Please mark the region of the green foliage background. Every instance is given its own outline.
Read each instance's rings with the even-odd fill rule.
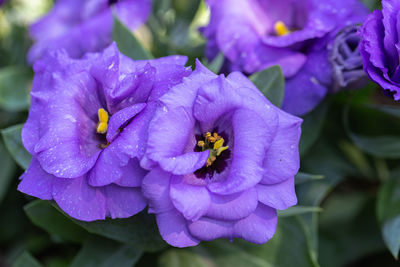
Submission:
[[[29,94],[33,73],[31,68],[25,61],[27,50],[31,44],[26,26],[51,7],[51,0],[12,0],[0,9],[0,124],[3,139],[0,144],[0,266],[48,266],[52,267],[73,266],[155,266],[168,267],[237,266],[241,267],[294,266],[304,267],[315,266],[397,266],[400,243],[400,106],[384,96],[379,88],[372,82],[360,91],[346,91],[330,96],[312,112],[304,117],[300,147],[301,155],[301,169],[296,178],[296,189],[300,205],[279,213],[278,229],[273,239],[264,245],[255,245],[241,240],[204,242],[197,247],[180,249],[170,247],[160,237],[153,217],[145,212],[128,219],[100,221],[88,223],[68,218],[54,203],[34,199],[16,191],[19,177],[28,166],[31,158],[21,144],[20,132],[29,108]],[[118,20],[114,21],[113,38],[122,52],[133,59],[155,58],[175,54],[187,55],[192,65],[197,57],[217,74],[223,61],[222,53],[212,63],[206,60],[203,53],[205,41],[198,32],[198,28],[207,23],[208,12],[204,2],[197,0],[153,0],[153,12],[146,26],[133,34]],[[275,66],[249,77],[272,103],[280,107],[284,94],[284,79],[279,67]],[[380,2],[375,0],[363,0],[371,10],[379,7]]]

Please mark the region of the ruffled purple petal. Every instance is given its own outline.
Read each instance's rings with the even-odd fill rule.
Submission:
[[[278,36],[268,35],[263,38],[263,42],[269,46],[278,47],[289,47],[295,44],[299,44],[305,41],[323,37],[324,35],[333,30],[337,23],[337,16],[333,15],[335,7],[328,1],[317,1],[313,0],[309,1],[302,1],[305,3],[296,3],[297,1],[291,0],[286,6],[282,3],[276,2],[275,5],[281,9],[281,16],[277,17],[275,21],[281,20],[288,26],[293,25],[292,28],[301,28],[283,36]],[[270,13],[272,13],[273,8],[265,6]],[[290,21],[297,17],[300,21]],[[290,10],[290,6],[294,6],[292,10]]]
[[[119,133],[119,129],[124,127],[129,121],[131,119],[144,109],[146,105],[145,103],[141,103],[139,104],[133,105],[121,110],[114,114],[112,116],[110,119],[107,131],[107,139],[110,143]]]
[[[186,146],[186,143],[192,133],[195,121],[191,115],[191,111],[181,107],[170,109],[165,106],[157,111],[155,117],[150,124],[149,129],[149,133],[150,133],[147,145],[147,157],[152,160],[158,162],[163,169],[174,174],[179,175],[190,174],[205,165],[207,159],[210,151],[196,152],[189,152],[182,154]]]
[[[125,167],[122,168],[122,173],[121,177],[113,183],[123,187],[137,187],[141,186],[143,179],[147,174],[148,172],[142,168],[141,167],[138,159],[136,158],[132,158]]]
[[[256,113],[250,110],[244,109],[237,109],[233,115],[232,119],[232,123],[234,134],[234,147],[232,163],[226,180],[211,183],[207,186],[211,192],[224,195],[236,193],[250,188],[257,184],[262,179],[263,171],[262,165],[265,153],[273,138],[275,133],[274,128],[266,125],[263,119]],[[269,122],[276,127],[278,121]]]
[[[255,211],[255,212],[246,218],[237,222],[234,226],[234,236],[238,237],[250,242],[258,244],[262,244],[266,242],[273,237],[276,230],[277,222],[277,217],[276,210],[264,205],[260,204]]]
[[[107,200],[102,191],[104,189],[90,186],[87,182],[85,175],[74,179],[68,179],[58,178],[53,181],[53,198],[62,210],[66,212],[70,216],[76,219],[84,221],[88,221],[101,220],[105,219],[107,212],[106,206],[107,204]]]
[[[262,203],[268,206],[279,210],[283,210],[288,208],[297,204],[297,199],[294,186],[294,178],[290,178],[280,183],[264,185],[260,183],[255,187],[257,188],[258,200]]]
[[[89,173],[89,183],[93,186],[103,186],[114,182],[118,184],[120,183],[127,184],[125,176],[130,175],[133,183],[135,183],[143,178],[146,173],[146,171],[137,164],[133,165],[129,165],[129,161],[133,159],[137,160],[142,157],[146,145],[147,137],[147,127],[150,119],[154,112],[154,104],[147,104],[147,106],[120,132],[115,140],[104,149],[98,158],[96,164]]]
[[[383,40],[379,39],[384,42],[383,43],[384,50],[387,54],[387,66],[389,66],[389,69],[394,70],[399,64],[399,54],[397,50],[395,45],[399,43],[399,38],[397,28],[397,17],[400,10],[400,3],[397,1],[390,0],[382,1],[382,15],[383,17],[381,22],[384,28],[384,35]],[[376,47],[374,52],[377,50]]]
[[[149,201],[149,213],[156,213],[156,214],[169,211],[175,209],[170,199],[169,194],[170,182],[171,178],[171,174],[164,171],[160,168],[155,168],[147,174],[143,180],[142,186],[142,190],[143,194]]]
[[[41,120],[43,121],[47,119],[41,116],[47,102],[48,98],[47,94],[31,92],[31,105],[28,117],[28,119],[24,125],[21,133],[22,143],[29,153],[35,154],[34,149],[35,145],[39,142],[40,137],[39,132]]]
[[[306,55],[300,52],[295,51],[283,48],[268,46],[270,45],[261,44],[257,46],[251,54],[244,54],[243,56],[244,58],[240,61],[244,61],[243,66],[244,70],[249,73],[253,73],[257,71],[260,71],[278,64],[281,67],[283,74],[286,78],[290,78],[300,71],[307,59]],[[233,63],[235,65],[237,64]]]
[[[92,186],[102,186],[110,184],[117,180],[121,179],[124,173],[130,169],[127,165],[130,159],[128,156],[120,152],[119,147],[119,139],[112,143],[104,149],[99,156],[97,162],[89,172],[88,175],[88,183]]]
[[[128,28],[132,30],[138,27],[144,22],[146,21],[151,11],[151,0],[139,0],[141,1],[133,0],[121,0],[123,1],[118,1],[115,5],[116,12],[119,18]]]
[[[125,218],[130,217],[136,214],[144,209],[147,203],[146,199],[142,195],[140,188],[135,188],[121,187],[117,185],[112,185],[104,186],[104,194],[106,201],[107,213],[107,217],[116,218]]]
[[[193,114],[195,119],[202,124],[202,130],[209,130],[216,124],[218,119],[222,116],[229,113],[242,106],[242,98],[237,94],[232,86],[227,81],[223,75],[206,83],[201,87],[199,88],[198,93],[193,106]]]
[[[170,196],[171,200],[175,207],[185,218],[185,219],[194,221],[197,220],[205,214],[207,213],[209,207],[211,202],[210,198],[210,194],[206,187],[189,184],[185,182],[183,176],[173,176],[171,180],[170,189]]]
[[[111,41],[112,19],[112,15],[110,10],[106,9],[91,18],[81,22],[73,23],[72,27],[68,25],[59,25],[60,28],[63,28],[57,36],[47,36],[36,29],[36,30],[31,30],[31,35],[41,35],[36,41],[29,51],[28,54],[28,61],[31,63],[40,58],[49,51],[56,50],[62,48],[66,50],[71,57],[76,58],[80,58],[87,52],[92,52],[99,51],[107,46]],[[85,35],[85,39],[81,37]],[[65,24],[65,21],[60,23]]]
[[[367,19],[364,23],[361,29],[362,40],[360,44],[360,52],[363,58],[364,66],[364,70],[371,79],[376,82],[384,89],[391,91],[395,100],[400,100],[400,95],[399,84],[389,78],[389,64],[393,59],[388,59],[389,55],[386,53],[383,42],[385,29],[382,22],[383,16],[381,11],[375,10]]]
[[[188,223],[188,227],[191,235],[200,240],[210,241],[221,238],[226,238],[230,240],[234,239],[233,230],[234,221],[229,221],[215,220],[207,217],[203,217],[196,221]]]
[[[177,211],[175,210],[171,210],[163,213],[157,214],[156,218],[158,227],[161,235],[164,240],[171,245],[178,247],[188,247],[197,245],[200,241],[191,235],[186,224],[186,221],[182,215]]]
[[[388,71],[387,65],[388,61],[382,41],[384,37],[384,26],[382,22],[383,17],[380,11],[376,10],[370,15],[363,25],[362,32],[363,39],[362,43],[363,47],[362,52],[367,53],[369,61],[374,67],[379,68],[382,72],[387,73]]]
[[[269,125],[270,131],[274,131],[277,124],[276,123],[277,112],[279,109],[273,105],[249,79],[239,72],[233,72],[226,78],[231,84],[234,88],[235,92],[240,95],[240,97],[242,100],[242,106],[254,111],[261,115],[267,125]]]
[[[331,66],[329,60],[328,52],[324,50],[309,53],[307,61],[300,72],[298,74],[287,80],[285,88],[285,95],[282,106],[282,109],[294,115],[303,115],[309,112],[317,106],[325,97],[328,91],[328,87],[331,83]]]
[[[111,37],[113,21],[111,9],[107,0],[95,1],[75,1],[57,1],[51,11],[43,18],[31,26],[30,33],[33,38],[36,41],[30,50],[28,56],[29,61],[32,62],[41,57],[49,51],[64,48],[72,58],[79,58],[87,52],[95,52],[101,50],[111,43]],[[151,9],[151,0],[142,0],[138,1],[132,0],[123,0],[118,2],[115,6],[117,16],[132,30],[138,27],[147,20],[149,14]]]
[[[271,239],[276,230],[277,222],[277,217],[275,209],[260,204],[255,211],[247,217],[236,222],[232,221],[220,221],[204,217],[199,220],[189,224],[189,232],[195,237],[201,240],[209,241],[220,238],[226,238],[231,240],[234,238],[240,238],[258,244],[264,243]]]
[[[265,156],[263,164],[264,172],[261,183],[266,184],[275,184],[293,177],[298,171],[300,165],[299,156],[299,150],[298,145],[301,133],[301,124],[302,120],[287,113],[280,111],[279,114],[279,125],[274,139]]]
[[[112,218],[124,218],[129,217],[143,210],[146,205],[146,201],[141,193],[139,188],[134,188],[120,187],[117,185],[110,185],[103,187],[91,187],[86,181],[86,176],[73,179],[68,179],[58,178],[54,180],[53,187],[53,197],[56,202],[67,214],[76,219],[84,221],[104,220],[106,216],[110,216]]]
[[[241,18],[235,18],[229,17],[223,19],[220,24],[217,31],[216,36],[217,45],[221,51],[230,61],[234,62],[240,60],[252,51],[257,46],[260,41],[260,36],[252,26],[247,23]],[[241,27],[237,27],[237,25],[241,25]]]
[[[168,94],[163,95],[160,100],[163,104],[170,109],[178,107],[185,107],[192,108],[193,103],[196,97],[197,92],[200,87],[205,83],[209,81],[218,77],[218,76],[213,73],[203,66],[199,60],[196,60],[196,68],[190,76],[184,78],[182,82],[171,89]]]
[[[101,106],[100,101],[95,90],[96,85],[92,78],[84,73],[77,74],[67,83],[60,77],[55,77],[56,81],[55,88],[57,90],[49,101],[52,105],[47,105],[45,110],[41,111],[46,114],[47,120],[40,125],[40,140],[35,146],[34,150],[43,169],[47,172],[63,178],[74,178],[82,175],[92,168],[96,161],[101,149],[98,145],[98,139],[96,131],[96,123],[93,118]]]
[[[31,162],[28,168],[22,176],[20,177],[21,181],[18,186],[19,191],[32,196],[42,199],[47,200],[53,200],[52,193],[52,188],[54,179],[57,179],[53,175],[46,173],[41,167],[39,163],[35,157],[33,157]]]
[[[55,87],[54,71],[57,70],[58,73],[76,73],[82,71],[83,64],[77,64],[71,60],[64,50],[62,50],[42,58],[44,59],[36,61],[33,67],[35,74],[33,82],[33,88],[31,94],[31,104],[28,119],[24,125],[22,132],[22,141],[26,149],[32,154],[34,154],[34,147],[39,141],[40,137],[39,130],[41,125],[45,125],[47,122],[47,118],[45,115],[44,111],[49,100],[54,93]]]
[[[211,204],[208,209],[206,216],[207,217],[219,220],[230,221],[242,219],[250,215],[256,208],[258,204],[257,192],[255,188],[252,188],[245,191],[234,194],[228,195],[223,195],[211,194]]]

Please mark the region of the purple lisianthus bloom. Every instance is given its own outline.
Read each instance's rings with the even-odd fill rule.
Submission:
[[[382,0],[382,11],[376,10],[369,16],[363,24],[360,31],[362,39],[360,46],[360,51],[363,59],[364,69],[370,79],[378,84],[396,100],[400,100],[400,66],[399,62],[400,54],[399,50],[400,32],[400,2],[395,0]]]
[[[35,60],[41,57],[49,50],[65,49],[70,56],[74,58],[78,58],[82,56],[87,52],[97,52],[102,50],[112,42],[112,30],[113,20],[112,9],[115,9],[117,16],[129,29],[133,30],[145,22],[149,15],[151,8],[151,0],[58,0],[50,12],[44,17],[32,25],[30,29],[30,34],[35,42],[28,54],[28,59],[31,63]]]
[[[220,50],[226,57],[225,67],[229,70],[238,70],[250,74],[264,69],[273,65],[280,65],[287,82],[283,109],[293,114],[301,115],[310,111],[325,97],[331,84],[331,68],[327,46],[339,30],[348,25],[362,22],[369,12],[358,0],[250,0],[207,0],[211,10],[211,19],[209,25],[202,31],[208,40],[206,53],[211,60]]]
[[[299,167],[298,145],[300,134],[301,119],[287,113],[272,105],[246,77],[238,71],[226,76],[216,76],[198,62],[196,70],[180,84],[161,97],[154,117],[149,126],[149,136],[145,155],[141,162],[142,167],[151,170],[143,180],[142,190],[149,202],[149,212],[155,213],[158,226],[162,237],[170,244],[177,247],[193,246],[204,240],[241,238],[254,243],[265,243],[273,236],[277,223],[276,209],[285,209],[296,204],[297,200],[294,188],[294,177]]]
[[[365,83],[366,74],[363,69],[363,61],[359,49],[361,38],[358,32],[360,25],[350,25],[342,30],[336,37],[330,48],[330,58],[333,74],[333,82],[332,91],[336,92],[343,88],[351,88],[356,89],[362,87]]]
[[[31,105],[28,119],[22,130],[22,140],[25,147],[33,156],[30,166],[22,176],[18,189],[29,195],[48,200],[54,200],[62,210],[72,217],[84,221],[100,220],[106,217],[121,218],[132,216],[143,209],[147,203],[141,192],[140,186],[147,171],[140,167],[139,162],[143,156],[147,139],[147,128],[156,106],[156,100],[173,86],[181,82],[182,78],[190,74],[191,70],[185,67],[186,57],[174,56],[149,61],[134,61],[120,54],[115,43],[100,53],[88,54],[82,59],[72,59],[63,51],[52,52],[34,64],[35,75],[33,85]]]

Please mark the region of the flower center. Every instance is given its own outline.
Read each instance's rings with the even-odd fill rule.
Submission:
[[[221,153],[229,148],[229,146],[223,146],[225,140],[215,132],[212,135],[210,132],[206,132],[203,136],[204,136],[204,141],[202,140],[198,141],[197,146],[201,148],[201,151],[210,150],[209,156],[208,158],[205,166],[208,167],[210,166],[216,161],[217,157],[221,155]]]
[[[100,142],[99,147],[102,149],[106,148],[110,143],[107,140],[104,135],[107,133],[109,119],[109,115],[107,111],[105,109],[101,108],[99,109],[98,110],[98,120],[99,120],[96,127],[96,132],[102,136],[99,136],[99,140]]]
[[[200,179],[213,179],[215,175],[221,174],[229,164],[231,156],[231,151],[228,146],[224,146],[224,143],[229,143],[229,137],[225,132],[218,133],[218,129],[215,129],[211,132],[207,132],[202,135],[195,135],[197,142],[194,148],[195,152],[205,151],[209,150],[209,156],[204,166],[194,172],[195,176]]]
[[[291,33],[291,32],[287,26],[286,26],[284,22],[280,21],[277,21],[274,25],[275,34],[278,36],[284,36],[290,33]]]
[[[105,134],[107,132],[108,126],[109,117],[108,113],[105,109],[101,108],[99,109],[98,110],[98,119],[99,121],[96,128],[97,133],[101,134]]]
[[[117,3],[119,0],[108,0],[108,3],[110,6]]]

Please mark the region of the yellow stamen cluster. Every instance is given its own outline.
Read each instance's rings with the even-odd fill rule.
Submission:
[[[101,108],[99,109],[98,110],[98,117],[99,121],[97,125],[97,133],[104,134],[106,133],[108,128],[108,124],[109,116],[106,110],[102,108]]]
[[[210,150],[209,158],[207,159],[206,166],[207,167],[211,166],[212,164],[222,152],[229,148],[229,146],[223,146],[224,142],[224,139],[216,133],[211,134],[210,132],[205,132],[204,137],[205,141],[198,141],[197,146],[199,146],[202,150],[203,151],[208,150],[206,149]]]
[[[278,21],[274,24],[274,28],[276,35],[281,36],[283,36],[289,34],[291,32],[282,21]]]

